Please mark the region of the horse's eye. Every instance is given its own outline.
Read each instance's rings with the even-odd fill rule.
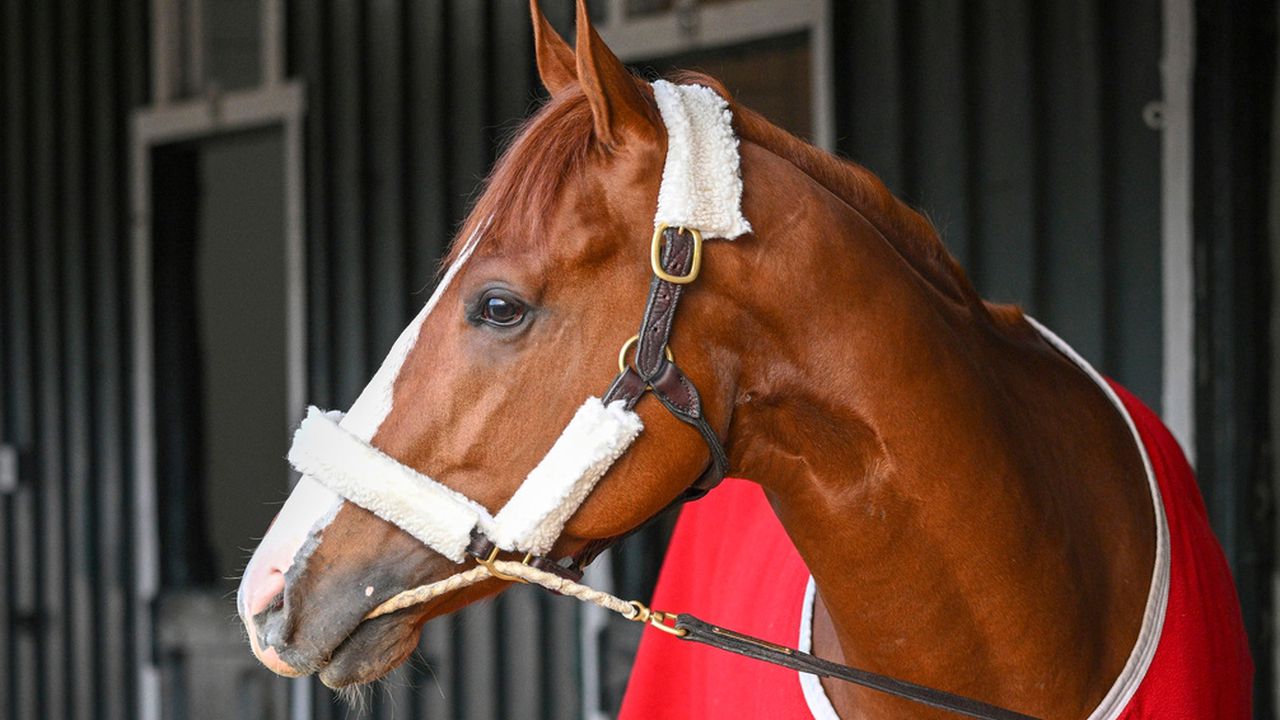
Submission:
[[[526,307],[518,300],[506,294],[491,294],[481,299],[480,317],[485,323],[497,327],[507,328],[515,326],[522,322],[526,314]]]

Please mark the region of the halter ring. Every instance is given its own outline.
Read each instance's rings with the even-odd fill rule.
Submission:
[[[493,549],[486,559],[475,558],[477,562],[487,568],[490,573],[496,578],[503,581],[528,584],[528,581],[522,578],[503,573],[495,568],[494,564],[501,549],[495,545]],[[526,554],[524,564],[528,564],[531,554]]]
[[[623,345],[618,356],[618,366],[620,372],[624,372],[627,368],[627,355],[632,347],[639,339],[639,335],[635,335],[628,339]],[[674,356],[669,346],[664,346],[665,355],[669,363],[674,363]]]
[[[655,229],[651,245],[651,268],[653,273],[662,280],[675,284],[689,284],[696,280],[700,272],[702,261],[703,240],[700,231],[692,228],[677,227],[678,232],[687,232],[691,234],[694,242],[692,263],[687,274],[680,276],[672,275],[663,269],[661,261],[661,254],[663,243],[663,233],[669,226],[665,223],[660,223]]]

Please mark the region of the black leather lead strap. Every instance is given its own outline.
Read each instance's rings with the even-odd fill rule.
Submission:
[[[849,682],[902,698],[966,716],[988,720],[1037,720],[1030,716],[962,696],[871,672],[837,664],[800,651],[748,636],[707,623],[691,615],[681,614],[676,618],[675,629],[684,631],[683,639],[705,644],[719,649],[799,671]]]

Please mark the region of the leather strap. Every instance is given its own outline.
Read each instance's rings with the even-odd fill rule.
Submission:
[[[655,274],[652,279],[636,347],[634,365],[625,369],[617,376],[604,396],[604,401],[624,400],[628,409],[633,408],[646,391],[650,390],[671,413],[697,430],[708,446],[710,453],[710,467],[683,497],[687,500],[696,499],[717,485],[728,472],[727,454],[719,437],[706,418],[699,393],[694,385],[666,355],[676,311],[685,286],[664,280]],[[695,251],[694,235],[677,228],[667,228],[663,233],[664,244],[660,259],[664,271],[675,276],[684,276],[691,270]]]
[[[804,652],[745,635],[710,624],[688,614],[681,614],[676,617],[675,628],[683,632],[682,639],[700,643],[740,655],[822,677],[835,678],[950,712],[985,720],[1037,720],[1030,716],[962,696],[825,660]]]

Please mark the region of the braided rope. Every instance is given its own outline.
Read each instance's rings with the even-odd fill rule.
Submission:
[[[635,604],[591,587],[515,561],[495,560],[490,565],[504,576],[514,577],[569,597],[595,604],[603,608],[620,614],[630,620],[640,620],[643,611]],[[495,576],[488,565],[478,565],[470,569],[450,576],[442,580],[406,590],[392,597],[372,610],[364,619],[371,619],[423,603],[435,598],[464,588]]]

